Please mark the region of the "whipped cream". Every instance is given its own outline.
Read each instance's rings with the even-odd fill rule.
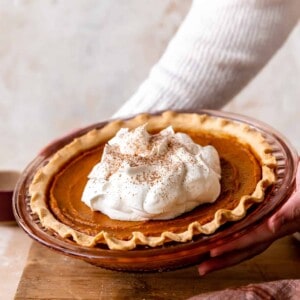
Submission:
[[[105,146],[101,161],[94,167],[89,175],[81,200],[93,210],[100,211],[113,219],[135,221],[154,219],[170,219],[189,211],[203,203],[211,203],[215,201],[220,193],[220,176],[221,172],[219,156],[215,148],[211,146],[202,147],[194,142],[189,136],[183,133],[175,133],[171,126],[156,134],[152,135],[147,132],[145,124],[131,131],[123,127]]]

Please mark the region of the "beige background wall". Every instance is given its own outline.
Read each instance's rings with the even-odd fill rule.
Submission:
[[[35,156],[40,148],[52,140],[72,130],[108,118],[131,95],[146,76],[151,66],[160,56],[168,41],[184,17],[190,5],[190,1],[171,0],[106,0],[102,1],[90,0],[57,1],[53,0],[0,0],[0,165],[0,169],[23,169]],[[286,44],[255,80],[229,105],[225,109],[256,117],[270,124],[289,137],[300,151],[300,133],[297,129],[300,112],[300,29],[298,25]]]

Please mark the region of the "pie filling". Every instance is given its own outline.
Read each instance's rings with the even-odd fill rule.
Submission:
[[[180,233],[186,231],[189,225],[193,222],[198,222],[201,226],[213,220],[216,212],[221,209],[232,210],[239,204],[240,200],[243,195],[251,195],[255,189],[258,181],[262,178],[261,164],[254,153],[247,147],[239,142],[236,138],[226,135],[215,135],[205,132],[186,132],[194,141],[202,146],[211,145],[215,147],[219,154],[221,162],[221,194],[213,204],[203,204],[191,211],[173,219],[160,221],[159,220],[139,221],[120,221],[111,219],[107,216],[100,212],[93,211],[80,200],[85,186],[87,182],[87,177],[94,165],[100,160],[104,146],[103,144],[79,155],[61,169],[54,177],[48,189],[49,208],[55,217],[61,222],[82,233],[93,236],[96,236],[99,232],[104,231],[115,238],[122,240],[128,240],[132,238],[132,232],[140,232],[147,236],[158,237],[165,231]]]

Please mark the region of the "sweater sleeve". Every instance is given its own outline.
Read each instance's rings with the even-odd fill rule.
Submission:
[[[167,109],[187,109],[194,110],[202,108],[209,108],[216,109],[220,108],[230,100],[254,77],[286,40],[298,20],[300,12],[300,0],[194,0],[186,17],[160,59],[152,68],[147,79],[142,83],[134,95],[115,113],[113,117],[121,117],[132,114],[144,112],[150,112]]]

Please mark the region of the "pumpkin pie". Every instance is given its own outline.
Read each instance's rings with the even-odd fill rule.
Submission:
[[[272,148],[267,142],[261,133],[247,124],[229,119],[204,114],[186,113],[168,111],[158,115],[142,114],[127,120],[118,120],[110,122],[102,128],[92,130],[76,139],[56,152],[45,166],[38,170],[34,177],[29,189],[31,198],[30,203],[31,210],[37,214],[43,226],[57,234],[62,238],[72,241],[82,246],[93,247],[101,247],[117,250],[129,250],[142,247],[158,247],[172,243],[185,243],[202,234],[208,235],[212,234],[227,222],[237,221],[245,217],[249,208],[253,205],[264,201],[267,190],[275,181],[276,159],[272,153]],[[172,219],[166,220],[124,221],[113,219],[98,211],[93,211],[81,201],[81,197],[88,180],[88,175],[101,158],[105,144],[122,128],[133,129],[147,123],[147,130],[151,133],[156,133],[170,126],[177,132],[185,133],[196,143],[202,146],[211,145],[216,149],[220,157],[221,173],[221,191],[215,203],[202,204],[192,210]]]

